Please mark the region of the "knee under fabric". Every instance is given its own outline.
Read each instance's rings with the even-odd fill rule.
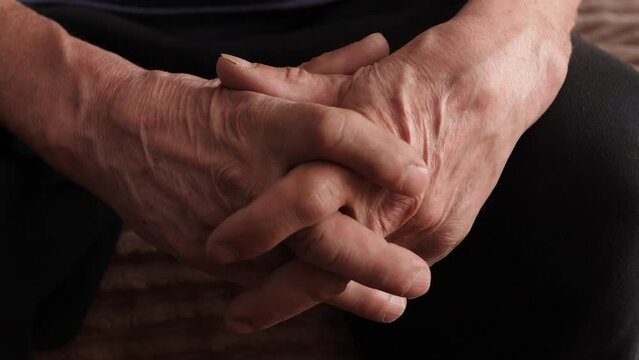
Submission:
[[[495,190],[482,210],[472,231],[459,247],[432,269],[433,282],[430,292],[421,299],[409,303],[407,313],[392,325],[376,325],[353,319],[353,327],[363,359],[376,358],[382,353],[403,354],[416,347],[424,359],[466,359],[470,358],[572,360],[635,359],[639,349],[639,239],[639,76],[634,69],[575,37],[573,54],[566,83],[551,108],[522,138],[513,153]]]

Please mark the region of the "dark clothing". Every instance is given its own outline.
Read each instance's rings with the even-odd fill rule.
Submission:
[[[2,289],[0,300],[0,360],[26,360],[32,346],[47,347],[63,345],[79,329],[86,311],[98,287],[100,279],[108,264],[120,227],[120,222],[113,212],[88,193],[54,173],[50,168],[4,131],[0,130],[0,227],[2,231],[0,261],[0,282]]]
[[[401,320],[389,326],[377,326],[355,321],[356,334],[367,353],[406,349],[417,346],[423,359],[639,360],[639,75],[635,70],[575,37],[574,50],[566,82],[551,108],[523,137],[515,149],[495,190],[483,208],[471,233],[447,259],[433,267],[432,290],[423,298],[409,304],[408,310]]]
[[[566,84],[548,112],[521,138],[497,187],[483,209],[471,234],[451,255],[433,268],[433,287],[422,299],[410,302],[406,316],[390,326],[352,319],[352,329],[363,358],[374,359],[389,352],[396,359],[411,351],[426,359],[542,359],[546,360],[639,359],[639,100],[639,76],[635,70],[577,38]],[[60,22],[73,34],[119,54],[144,67],[214,77],[215,62],[221,51],[273,65],[294,65],[327,50],[331,50],[380,30],[396,49],[422,31],[453,16],[464,2],[440,0],[352,0],[308,9],[226,15],[215,14],[165,17],[114,14],[81,7],[61,6],[36,7],[38,11]],[[3,328],[11,330],[11,338],[0,337],[0,359],[27,359],[29,346],[43,347],[55,345],[73,334],[110,254],[117,227],[111,213],[85,193],[59,178],[47,181],[50,171],[33,157],[20,154],[6,135],[2,142],[2,222],[10,230],[0,264],[0,283],[6,284],[1,311],[19,310],[2,316]],[[79,301],[73,307],[60,300],[69,297]]]
[[[30,5],[53,5],[58,4],[82,6],[111,11],[125,13],[129,13],[163,15],[217,13],[243,12],[252,11],[284,9],[289,9],[313,6],[330,3],[338,0],[20,0],[24,3]]]

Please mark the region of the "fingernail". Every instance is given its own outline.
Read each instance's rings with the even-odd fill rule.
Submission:
[[[255,331],[255,329],[250,325],[249,324],[242,321],[234,320],[231,320],[227,321],[227,328],[234,333],[239,334],[247,334]]]
[[[386,323],[390,323],[398,319],[404,312],[406,308],[407,304],[407,299],[405,298],[391,295],[389,300],[384,310],[382,318],[382,322]]]
[[[222,243],[209,243],[207,246],[207,254],[216,264],[220,265],[224,265],[235,262],[239,259],[239,255],[237,251],[230,246],[226,244]]]
[[[426,167],[422,166],[412,165],[407,168],[403,183],[401,185],[399,189],[407,195],[411,196],[415,196],[419,195],[424,191],[427,184],[428,179],[428,175]]]
[[[363,40],[367,40],[371,38],[383,36],[380,32],[377,32],[373,33],[365,37]]]
[[[221,57],[229,61],[235,65],[244,68],[252,68],[255,64],[248,61],[238,57],[232,55],[221,53]]]

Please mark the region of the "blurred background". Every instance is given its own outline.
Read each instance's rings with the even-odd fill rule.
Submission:
[[[579,33],[586,39],[627,62],[632,64],[639,69],[639,0],[583,0],[578,23],[575,31]]]

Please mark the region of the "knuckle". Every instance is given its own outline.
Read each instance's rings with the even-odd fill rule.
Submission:
[[[348,129],[347,124],[347,116],[340,111],[330,110],[324,110],[315,125],[315,144],[321,151],[330,152],[338,148],[347,137],[346,133]]]
[[[298,234],[295,238],[294,241],[290,244],[294,252],[299,258],[304,260],[315,259],[321,256],[323,251],[322,243],[326,240],[328,233],[325,227],[319,225]]]
[[[335,206],[336,201],[339,195],[334,182],[330,177],[325,177],[315,176],[311,173],[306,175],[302,189],[306,196],[299,196],[294,210],[297,218],[301,223],[306,224],[312,223],[329,215]]]
[[[320,264],[321,267],[327,269],[336,269],[344,262],[344,258],[349,258],[340,246],[331,246],[331,237],[334,233],[332,227],[324,223],[315,226],[301,234],[291,246],[292,249],[299,258],[311,264]]]
[[[384,204],[381,209],[380,214],[375,220],[375,228],[379,230],[383,234],[389,234],[391,233],[414,217],[419,210],[423,202],[422,197],[409,197],[398,194],[392,193],[390,194],[385,194]]]
[[[307,196],[300,197],[295,207],[295,216],[298,221],[303,224],[310,224],[327,215],[328,211],[328,207],[325,200],[317,190],[311,190]]]
[[[344,279],[339,278],[336,276],[331,276],[322,280],[319,284],[307,288],[307,296],[314,302],[318,303],[322,303],[331,298],[341,293],[345,290],[347,286],[349,281]]]
[[[344,260],[350,258],[345,253],[341,247],[338,247],[332,250],[327,249],[322,253],[320,253],[320,256],[324,256],[320,260],[324,265],[328,269],[334,269],[341,266],[340,265],[346,261]]]
[[[211,130],[209,133],[213,137],[215,141],[223,146],[234,146],[246,143],[248,139],[255,141],[255,135],[256,124],[264,124],[263,114],[271,113],[273,106],[269,99],[264,98],[260,95],[256,95],[249,98],[246,94],[227,91],[223,91],[216,94],[216,100],[211,104],[209,126]]]
[[[307,71],[300,67],[286,67],[284,73],[284,78],[285,82],[290,83],[298,83],[302,81],[303,81],[303,79],[307,77],[308,73]]]
[[[247,172],[242,164],[239,160],[230,158],[212,164],[209,169],[213,192],[212,190],[209,196],[215,200],[224,214],[230,214],[235,209],[242,208],[249,204],[251,196],[250,187],[245,180]],[[234,196],[227,195],[232,193]]]
[[[429,263],[437,262],[445,257],[461,242],[460,236],[448,229],[438,229],[429,236],[428,240],[423,242],[424,252],[426,254],[426,258]]]
[[[449,203],[445,201],[439,201],[439,200],[427,195],[422,204],[421,208],[423,213],[420,220],[421,230],[429,233],[433,233],[439,229],[443,228],[447,221],[451,212],[451,207]]]

